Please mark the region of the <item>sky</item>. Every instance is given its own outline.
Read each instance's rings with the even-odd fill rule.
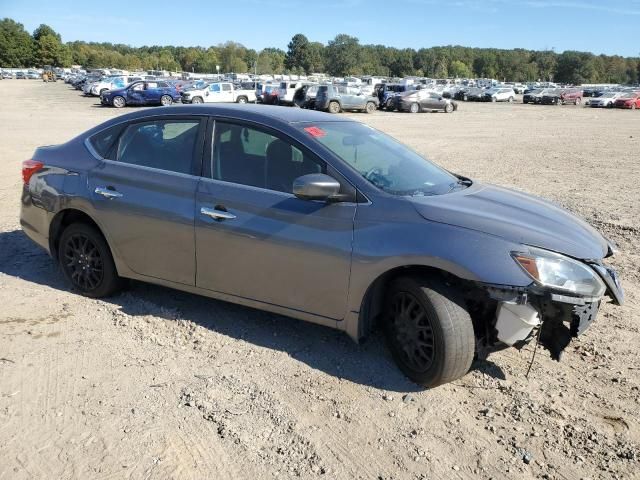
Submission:
[[[258,50],[269,46],[285,50],[293,34],[302,33],[311,40],[326,43],[341,32],[357,37],[362,44],[380,44],[402,48],[418,48],[445,45],[459,45],[473,47],[552,49],[558,52],[573,50],[628,56],[640,56],[640,0],[378,0],[330,0],[312,1],[290,0],[187,0],[138,0],[71,1],[67,0],[0,0],[0,17],[8,17],[22,23],[30,33],[41,23],[46,23],[63,36],[63,41],[80,40],[129,44],[133,46],[152,45],[211,46],[230,40]]]

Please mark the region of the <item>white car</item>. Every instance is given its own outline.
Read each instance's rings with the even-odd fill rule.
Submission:
[[[282,81],[278,90],[278,103],[285,105],[293,105],[295,96],[297,91],[307,84],[311,84],[311,82],[291,81]]]
[[[256,97],[255,90],[236,90],[231,82],[214,82],[202,89],[190,90],[182,93],[182,103],[241,103],[256,102]]]
[[[135,81],[143,80],[141,77],[113,76],[105,78],[100,81],[91,85],[90,94],[96,96],[100,96],[104,92],[109,90],[123,88]]]
[[[499,88],[493,88],[489,89],[485,92],[483,96],[486,101],[496,102],[500,102],[504,101],[509,102],[513,102],[515,99],[515,93],[513,88],[505,88],[501,87]]]
[[[620,98],[623,94],[622,92],[605,92],[599,97],[589,98],[589,105],[592,107],[613,107],[616,99]]]

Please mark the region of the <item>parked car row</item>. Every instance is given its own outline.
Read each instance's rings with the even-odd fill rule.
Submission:
[[[26,70],[28,71],[17,71],[15,74],[15,79],[41,79],[41,74],[37,70],[31,69]],[[0,73],[0,79],[10,79],[14,78],[14,74],[10,71],[6,70],[2,70]]]

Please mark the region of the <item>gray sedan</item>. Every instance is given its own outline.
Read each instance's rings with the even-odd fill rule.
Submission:
[[[415,90],[403,94],[399,97],[397,102],[399,110],[413,113],[437,111],[443,111],[447,114],[457,110],[457,103],[450,99],[444,98],[440,93],[423,90]]]
[[[509,344],[518,348],[537,337],[557,358],[573,336],[581,334],[595,318],[600,303],[606,296],[619,305],[624,298],[617,275],[603,260],[614,253],[614,246],[585,222],[549,202],[519,192],[480,183],[442,169],[390,137],[363,124],[319,112],[250,105],[168,107],[139,111],[113,119],[61,145],[38,148],[22,169],[21,226],[27,235],[51,254],[74,289],[90,298],[112,295],[122,288],[127,277],[286,315],[343,330],[358,341],[380,324],[401,371],[423,386],[434,386],[457,379],[467,372],[475,356]]]

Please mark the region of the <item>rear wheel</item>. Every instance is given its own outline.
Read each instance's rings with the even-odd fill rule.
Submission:
[[[409,111],[412,113],[419,113],[420,109],[419,104],[414,102],[414,103],[411,104],[410,107]]]
[[[173,102],[173,100],[171,96],[167,95],[162,95],[160,99],[160,101],[161,105],[166,106],[170,106]]]
[[[102,234],[92,226],[82,223],[76,223],[68,226],[61,235],[58,248],[58,260],[65,277],[83,295],[96,298],[112,295],[123,286],[123,280],[118,276],[110,250]]]
[[[366,113],[371,114],[375,112],[376,110],[376,106],[374,102],[367,102],[365,109]]]
[[[339,113],[341,109],[339,103],[334,101],[331,101],[329,104],[328,109],[330,113],[335,114]]]
[[[508,98],[508,102],[511,103],[514,101],[514,97],[512,96]]]
[[[112,101],[113,106],[117,108],[121,108],[125,106],[126,104],[124,97],[120,96],[115,96]]]
[[[387,293],[384,325],[387,342],[394,358],[400,369],[412,380],[424,386],[432,387],[453,381],[465,375],[469,369],[473,359],[475,350],[475,339],[472,320],[463,303],[457,300],[457,292],[443,282],[435,279],[421,279],[410,277],[401,277],[392,282]]]
[[[497,97],[493,96],[491,98],[491,102],[495,102],[493,103],[497,102]]]
[[[450,103],[449,103],[445,106],[444,111],[446,113],[450,113],[454,111],[454,106]]]
[[[556,105],[560,106],[564,103],[563,102],[561,98],[557,98],[556,101]]]
[[[637,106],[637,104],[636,103],[632,103],[631,108],[632,110],[636,110]]]
[[[578,106],[581,104],[581,98],[577,97],[575,100],[575,105]]]

